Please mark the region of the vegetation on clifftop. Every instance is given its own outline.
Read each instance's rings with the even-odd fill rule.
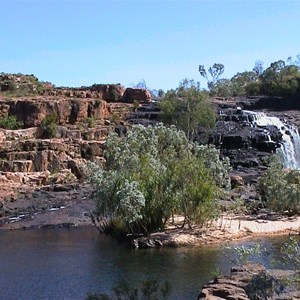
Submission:
[[[42,94],[46,91],[50,91],[53,87],[52,83],[39,81],[38,78],[33,75],[25,75],[20,73],[18,74],[8,74],[2,72],[0,75],[0,93],[9,96],[29,96]]]
[[[224,66],[220,64],[214,64],[219,68],[209,68],[210,74],[216,74],[212,79],[208,78],[207,73],[204,67],[200,65],[199,69],[200,75],[207,79],[209,91],[211,95],[216,96],[228,97],[229,96],[239,96],[246,95],[251,96],[260,95],[275,96],[287,98],[295,98],[300,96],[300,55],[298,55],[296,60],[294,60],[290,57],[285,61],[281,60],[273,62],[265,70],[263,67],[263,62],[259,61],[256,62],[252,71],[239,72],[230,79],[219,79],[219,76],[224,72]]]

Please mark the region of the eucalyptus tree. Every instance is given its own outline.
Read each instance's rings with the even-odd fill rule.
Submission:
[[[208,73],[206,70],[204,66],[205,65],[199,65],[199,74],[207,80],[207,84],[209,89],[213,88],[213,87],[218,80],[220,76],[224,73],[224,69],[225,69],[224,65],[219,63],[216,63],[208,69]]]
[[[209,103],[205,92],[201,91],[199,83],[186,79],[182,81],[177,89],[168,91],[165,96],[160,102],[161,114],[161,120],[167,125],[174,125],[179,129],[183,130],[189,139],[193,139],[197,133],[199,127],[209,129],[214,127],[216,122],[216,115],[214,110],[210,103]]]

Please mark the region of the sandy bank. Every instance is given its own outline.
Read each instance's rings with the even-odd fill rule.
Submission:
[[[192,246],[204,244],[213,244],[236,240],[248,237],[256,236],[288,234],[300,234],[300,217],[290,217],[275,215],[263,215],[254,217],[252,216],[230,216],[223,216],[205,228],[200,228],[195,226],[190,230],[185,228],[181,229],[178,226],[181,221],[179,217],[177,220],[178,225],[169,225],[165,232],[161,233],[155,233],[151,235],[150,239],[161,241],[162,244],[166,246]]]
[[[228,242],[248,237],[268,235],[293,234],[300,234],[300,217],[289,217],[276,214],[263,214],[256,216],[245,216],[224,215],[204,228],[197,226],[193,226],[191,230],[187,228],[180,228],[183,220],[182,217],[176,217],[174,224],[169,223],[165,231],[151,234],[150,237],[138,239],[146,243],[152,240],[154,246],[195,246],[203,244],[212,244]],[[1,224],[0,229],[9,230],[13,229],[70,227],[91,226],[92,224],[89,213],[93,208],[93,201],[86,199],[87,200],[65,202],[63,208],[55,210],[51,209],[39,214],[34,215],[34,217],[6,224]]]

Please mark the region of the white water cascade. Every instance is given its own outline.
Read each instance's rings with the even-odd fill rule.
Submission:
[[[258,126],[267,126],[271,125],[275,126],[279,129],[282,134],[282,138],[281,147],[276,150],[282,155],[283,159],[284,166],[287,168],[296,169],[300,169],[300,137],[296,126],[287,123],[283,121],[276,117],[272,117],[268,116],[265,113],[259,112],[254,114],[254,123]]]

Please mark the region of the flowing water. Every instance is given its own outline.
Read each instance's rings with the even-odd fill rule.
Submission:
[[[0,286],[1,298],[6,300],[13,299],[84,299],[89,291],[108,292],[119,280],[124,279],[133,284],[150,278],[167,279],[173,287],[172,299],[197,299],[198,292],[202,285],[209,281],[217,266],[221,268],[223,272],[228,273],[231,264],[224,256],[220,246],[195,248],[154,249],[140,250],[129,249],[127,246],[98,233],[94,228],[75,229],[30,230],[22,231],[0,231]],[[278,253],[278,245],[282,240],[276,239],[274,240],[262,241],[268,248],[269,253]],[[255,240],[254,242],[244,241],[243,244],[259,242]]]
[[[259,126],[276,126],[280,131],[282,135],[282,139],[281,146],[278,151],[281,155],[283,159],[283,163],[286,168],[296,169],[300,169],[300,138],[297,127],[293,125],[281,120],[277,117],[269,116],[262,112],[258,112],[256,113],[251,111],[244,111],[250,114],[254,115],[254,123]]]

